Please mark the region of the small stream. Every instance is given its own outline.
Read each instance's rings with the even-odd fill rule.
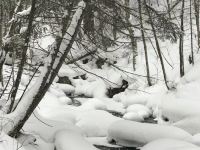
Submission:
[[[101,150],[137,150],[139,149],[133,147],[127,148],[129,147],[112,147],[100,146],[96,145],[94,146]]]

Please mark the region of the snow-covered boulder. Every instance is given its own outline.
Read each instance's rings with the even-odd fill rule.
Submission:
[[[105,104],[100,100],[96,98],[92,98],[90,99],[85,102],[79,107],[81,111],[82,110],[107,110],[107,108]]]
[[[143,104],[143,105],[147,103],[148,97],[148,95],[143,94],[137,95],[133,95],[129,94],[129,95],[122,94],[118,94],[113,97],[113,98],[115,101],[122,102],[124,106],[127,106],[125,107],[135,104]]]
[[[75,87],[71,85],[67,84],[63,84],[57,83],[56,86],[57,84],[57,88],[58,88],[63,91],[63,92],[67,94],[74,93],[75,89]]]
[[[171,98],[166,97],[162,102],[161,107],[162,111],[162,115],[163,115],[169,119],[169,120],[174,121],[174,122],[179,121],[188,117],[195,116],[199,116],[200,114],[200,102],[198,101],[193,101],[182,99]]]
[[[72,104],[72,100],[68,97],[64,96],[63,97],[59,97],[58,99],[61,104],[65,104],[70,105]]]
[[[129,112],[125,114],[124,114],[123,118],[126,120],[136,121],[139,122],[143,122],[144,121],[144,117],[143,117],[137,113],[135,112]]]
[[[191,143],[185,141],[174,139],[160,139],[153,141],[149,143],[140,149],[143,150],[200,150],[200,147],[197,146]]]
[[[91,144],[84,139],[82,135],[76,132],[69,130],[61,130],[57,132],[55,136],[55,141],[54,141],[56,149],[57,150],[97,150],[97,148],[96,148]]]
[[[109,128],[108,131],[108,137],[107,135],[108,141],[113,141],[113,140],[119,145],[131,147],[135,147],[142,146],[154,140],[156,140],[162,138],[168,138],[179,139],[188,141],[192,141],[192,137],[190,134],[183,130],[173,126],[169,126],[154,124],[142,123],[131,121],[123,120],[122,120],[114,122]]]
[[[192,117],[193,116],[186,118],[175,123],[173,125],[185,130],[186,131],[193,135],[199,133],[200,133],[200,116],[196,116]]]
[[[144,121],[144,118],[148,118],[152,113],[149,108],[143,105],[139,104],[132,104],[134,105],[130,105],[126,110],[127,113],[123,116],[124,119],[129,120],[136,121],[140,121],[138,122]]]
[[[105,111],[101,110],[91,110],[89,111],[85,111],[79,114],[76,119],[77,121],[76,125],[82,129],[86,136],[90,137],[94,137],[107,136],[107,132],[110,125],[114,122],[121,119],[121,118],[116,117]]]

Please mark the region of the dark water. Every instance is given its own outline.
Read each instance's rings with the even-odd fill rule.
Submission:
[[[94,146],[101,150],[139,150],[137,148],[131,147],[127,148],[129,147],[112,147],[100,146],[96,145]]]

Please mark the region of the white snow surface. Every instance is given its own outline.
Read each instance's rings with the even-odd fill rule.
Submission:
[[[3,132],[1,132],[0,135],[0,142],[1,140],[0,145],[0,149],[3,150],[25,150],[23,146],[19,142],[18,143],[16,139],[12,138]]]
[[[149,143],[140,149],[141,150],[200,150],[200,147],[197,146],[191,143],[184,141],[176,139],[159,139],[154,141],[153,141]]]
[[[192,135],[181,129],[173,126],[160,125],[156,124],[142,123],[132,121],[128,121],[122,120],[113,123],[108,130],[108,140],[110,141],[115,140],[118,145],[126,146],[129,147],[133,146],[134,147],[142,146],[152,141],[163,138],[167,138],[178,139],[187,141],[191,142],[192,140]]]

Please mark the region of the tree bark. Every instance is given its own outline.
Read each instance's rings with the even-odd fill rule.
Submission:
[[[199,18],[200,20],[199,15],[199,11],[200,5],[199,7],[200,3],[200,0],[194,0],[195,15],[196,21],[197,35],[198,51],[199,51],[200,47],[200,29],[199,24],[200,26],[200,22]]]
[[[143,23],[142,10],[141,0],[138,0],[139,15],[140,20],[140,24],[141,30],[140,28],[141,32],[142,38],[144,49],[145,55],[146,69],[147,77],[147,81],[149,86],[153,86],[152,85],[150,77],[149,64],[148,59],[148,55],[146,42],[145,38],[144,29]]]
[[[180,36],[179,47],[179,52],[180,66],[180,75],[181,77],[184,76],[184,52],[183,47],[184,49],[183,45],[184,37],[184,14],[185,0],[182,0],[181,17],[180,15],[181,19],[181,30],[182,32]]]
[[[190,24],[191,38],[191,54],[190,58],[191,56],[191,62],[193,66],[194,64],[194,59],[193,46],[193,26],[192,22],[193,24],[192,19],[192,0],[190,0]]]
[[[29,16],[29,21],[27,30],[25,38],[24,46],[22,48],[22,54],[21,59],[18,70],[16,79],[13,86],[13,90],[11,92],[11,102],[8,112],[9,113],[11,112],[14,104],[16,95],[19,87],[19,83],[20,84],[23,71],[24,66],[26,62],[26,56],[29,45],[30,40],[32,32],[34,17],[36,9],[36,4],[37,0],[32,0],[31,9]]]
[[[4,57],[5,53],[6,52],[4,52],[2,47],[3,43],[2,44],[3,31],[2,33],[3,29],[3,5],[1,0],[0,3],[0,83],[3,88],[3,67],[4,61],[5,55]]]
[[[168,90],[170,89],[168,85],[167,77],[164,64],[161,51],[159,43],[157,36],[156,30],[154,26],[150,10],[149,10],[146,0],[144,0],[144,1],[146,8],[149,18],[152,29],[152,30],[156,44],[157,51],[159,56],[160,61],[163,73],[163,77],[164,77],[165,84]]]
[[[133,64],[132,62],[133,66],[133,69],[135,72],[136,68],[136,64],[137,50],[137,42],[135,37],[134,36],[134,31],[131,26],[131,23],[129,19],[130,19],[130,15],[129,10],[130,12],[129,5],[130,0],[129,2],[129,0],[125,0],[125,5],[127,8],[125,9],[127,9],[125,13],[126,13],[126,17],[124,18],[126,18],[126,22],[128,26],[127,27],[129,34],[130,40],[131,38],[131,43],[133,58]]]

